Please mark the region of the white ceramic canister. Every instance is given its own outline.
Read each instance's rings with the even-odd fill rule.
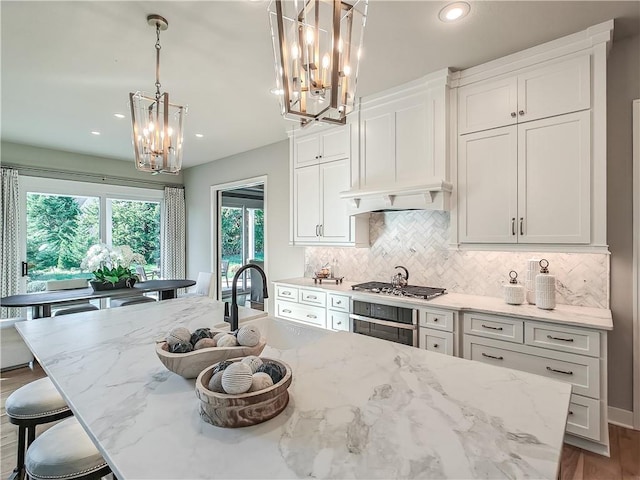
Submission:
[[[514,305],[519,305],[523,303],[525,299],[525,289],[523,285],[518,284],[517,277],[517,272],[512,270],[509,273],[510,280],[508,284],[503,285],[504,298],[506,303]]]
[[[556,307],[556,277],[550,274],[548,269],[549,263],[545,258],[539,261],[540,268],[540,273],[536,276],[535,285],[536,305],[538,308],[551,310]]]
[[[527,262],[527,270],[525,280],[525,291],[526,301],[530,304],[535,305],[536,301],[535,290],[535,278],[538,273],[539,269],[539,259],[528,259]]]

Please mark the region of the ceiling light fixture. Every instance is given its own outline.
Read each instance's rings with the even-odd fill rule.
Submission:
[[[470,4],[465,2],[456,2],[447,5],[442,9],[440,11],[438,16],[441,21],[449,23],[460,19],[466,16],[470,11]]]
[[[303,126],[313,121],[342,124],[346,123],[346,115],[355,108],[355,94],[359,60],[361,56],[363,37],[368,5],[368,0],[343,1],[339,0],[272,0],[268,8],[270,20],[275,61],[276,81],[275,91],[282,90],[281,111],[285,118],[300,121]]]
[[[164,18],[156,14],[147,16],[147,23],[156,29],[156,66],[155,97],[147,96],[143,92],[129,93],[133,131],[133,140],[135,155],[135,165],[138,170],[147,172],[177,174],[181,169],[183,149],[183,118],[186,112],[186,107],[169,102],[169,94],[160,92],[161,83],[159,79],[160,51],[160,31],[168,29],[168,21]]]

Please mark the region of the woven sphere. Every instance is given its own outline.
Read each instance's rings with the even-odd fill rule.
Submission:
[[[238,345],[236,337],[233,336],[229,334],[227,334],[217,339],[217,346],[220,347],[234,347]]]
[[[212,372],[213,372],[214,375],[215,373],[224,371],[227,367],[231,365],[233,362],[224,360],[226,361],[219,362],[214,368]]]
[[[216,341],[211,338],[206,337],[208,338],[203,338],[197,341],[194,346],[194,350],[198,350],[204,348],[216,347]]]
[[[258,344],[260,340],[260,332],[255,326],[247,325],[242,327],[238,330],[237,337],[238,344],[244,346],[252,347]]]
[[[267,374],[272,378],[273,384],[277,384],[284,376],[285,372],[283,370],[278,364],[267,362],[262,365],[258,368],[256,373],[262,372]]]
[[[221,371],[216,373],[211,377],[211,378],[208,385],[208,389],[214,392],[221,393],[225,393],[225,392],[222,386],[222,380],[223,372]]]
[[[225,333],[227,332],[219,332],[214,335],[213,334],[213,339],[217,341],[222,337],[229,334]]]
[[[193,347],[190,342],[180,342],[182,343],[177,343],[171,346],[170,348],[170,352],[173,353],[187,353],[192,351]]]
[[[253,356],[248,356],[244,358],[241,362],[247,364],[251,367],[252,371],[252,373],[255,373],[259,367],[263,364],[263,362],[259,357],[255,356],[251,355]]]
[[[252,382],[252,374],[250,366],[240,362],[236,362],[229,366],[223,371],[222,380],[222,386],[225,392],[229,394],[239,394],[247,392],[251,386]]]
[[[171,329],[166,335],[165,339],[170,347],[176,344],[181,343],[190,343],[191,336],[191,332],[185,327],[179,326]]]
[[[199,328],[194,331],[190,338],[190,342],[195,346],[198,341],[205,338],[212,338],[212,335],[209,328]]]
[[[269,375],[263,372],[259,372],[252,375],[252,382],[248,392],[258,391],[263,390],[273,385],[273,381]]]

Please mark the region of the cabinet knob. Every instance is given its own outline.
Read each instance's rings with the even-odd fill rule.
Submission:
[[[516,112],[511,112],[511,117],[514,118],[516,117]]]
[[[340,321],[336,323],[338,324],[336,325],[340,325],[343,323]]]
[[[434,322],[438,322],[438,318],[434,318]]]
[[[520,116],[523,116],[525,114],[524,110],[521,110],[518,112]]]
[[[337,305],[340,305],[342,302],[339,300],[335,301],[336,306]]]

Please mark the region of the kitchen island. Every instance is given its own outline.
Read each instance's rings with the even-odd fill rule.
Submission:
[[[223,429],[201,421],[193,381],[167,371],[155,355],[155,341],[176,324],[192,328],[218,325],[223,304],[202,298],[188,298],[18,323],[19,331],[119,479],[204,478],[464,478],[557,478],[571,387],[566,384],[535,375],[456,358],[346,332],[334,333],[267,317],[253,320],[269,343],[261,356],[281,359],[291,366],[293,373],[289,404],[282,414],[262,424],[239,429]]]

